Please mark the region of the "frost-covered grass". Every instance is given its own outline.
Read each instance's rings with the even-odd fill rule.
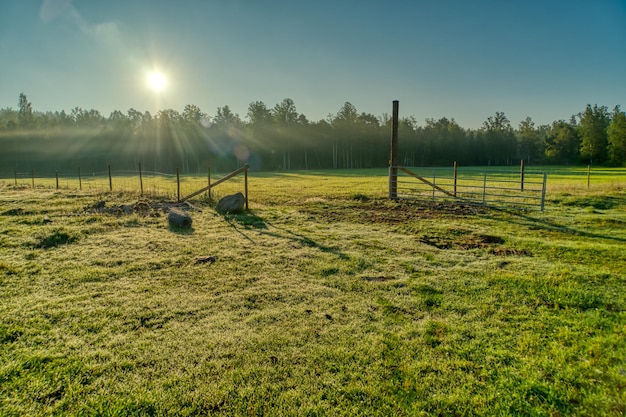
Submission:
[[[122,215],[102,214],[88,208],[101,199],[111,206],[138,202],[138,194],[14,187],[0,187],[0,415],[486,415],[625,415],[626,394],[626,195],[614,187],[592,192],[565,187],[549,193],[545,212],[522,212],[387,201],[385,171],[354,171],[341,175],[325,173],[253,174],[250,180],[250,212],[237,215],[218,215],[204,196],[195,201],[192,230],[172,229],[160,210]],[[214,197],[242,189],[240,179],[216,188]],[[197,257],[213,255],[216,262],[195,264]]]

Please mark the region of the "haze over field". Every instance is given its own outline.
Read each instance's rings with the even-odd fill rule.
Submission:
[[[586,1],[466,2],[384,1],[187,1],[183,2],[143,1],[27,0],[1,3],[0,17],[0,108],[16,107],[18,94],[25,92],[38,111],[70,110],[75,107],[98,110],[103,114],[131,108],[154,113],[165,108],[180,109],[190,103],[210,114],[225,104],[244,118],[250,102],[263,101],[271,106],[289,96],[310,121],[323,119],[349,101],[359,110],[379,116],[390,111],[391,100],[400,99],[402,115],[413,115],[418,119],[452,117],[464,128],[476,128],[497,111],[505,112],[515,126],[529,115],[539,125],[576,115],[586,104],[617,105],[626,97],[626,83],[622,82],[626,61],[626,3],[620,0]]]

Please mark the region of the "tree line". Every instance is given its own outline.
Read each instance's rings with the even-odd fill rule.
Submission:
[[[70,111],[40,112],[35,110],[24,93],[19,96],[17,109],[0,108],[1,171],[5,176],[15,172],[56,170],[80,167],[86,170],[101,171],[110,163],[117,169],[135,170],[140,162],[146,170],[172,173],[178,168],[184,173],[204,173],[208,165],[217,171],[228,171],[247,163],[254,170],[292,170],[384,167],[388,166],[391,120],[388,114],[377,117],[370,113],[360,112],[348,101],[324,120],[311,121],[296,109],[295,103],[288,98],[270,108],[262,101],[251,102],[243,119],[226,105],[218,108],[212,117],[194,105],[186,105],[181,113],[168,108],[153,114],[131,109],[124,113],[116,109],[107,118],[96,110],[76,107]],[[522,159],[528,164],[573,164],[588,163],[621,166],[626,165],[626,114],[617,106],[610,112],[606,106],[587,105],[585,109],[568,120],[558,120],[549,125],[537,126],[529,116],[515,128],[503,112],[497,112],[476,129],[463,129],[453,118],[425,119],[425,125],[419,125],[414,117],[405,117],[399,120],[400,163],[405,166],[449,166],[454,161],[466,166],[500,166],[517,164]]]

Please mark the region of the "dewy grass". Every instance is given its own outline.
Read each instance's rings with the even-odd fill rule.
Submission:
[[[171,230],[163,210],[115,214],[99,213],[90,208],[102,199],[109,207],[134,204],[140,197],[135,193],[3,188],[0,192],[0,415],[279,415],[503,415],[624,415],[626,411],[626,254],[626,199],[622,192],[572,194],[569,188],[549,195],[545,213],[388,201],[384,174],[367,171],[333,176],[319,174],[259,175],[250,181],[250,211],[236,215],[218,215],[204,196],[194,200],[193,227],[189,231]],[[233,182],[216,189],[217,196],[241,190],[242,182]],[[214,262],[195,262],[212,255]]]

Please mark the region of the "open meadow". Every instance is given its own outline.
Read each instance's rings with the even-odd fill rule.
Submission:
[[[386,170],[249,175],[250,211],[235,215],[220,215],[213,209],[216,197],[242,189],[241,177],[218,186],[212,199],[202,195],[185,208],[194,220],[191,230],[169,227],[160,198],[141,198],[137,192],[16,186],[10,181],[0,182],[0,416],[167,416],[171,415],[366,416],[624,416],[626,411],[626,174],[609,175],[587,190],[584,175],[549,178],[545,212],[387,200]],[[101,200],[109,207],[130,206],[134,210],[108,214],[93,208]]]

